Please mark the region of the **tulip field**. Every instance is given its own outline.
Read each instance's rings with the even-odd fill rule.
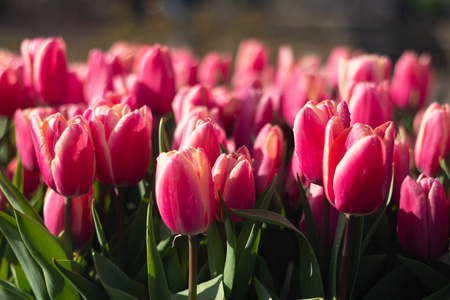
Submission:
[[[200,57],[189,48],[174,48],[158,44],[148,45],[117,41],[107,50],[91,49],[85,62],[70,62],[63,37],[24,39],[19,54],[2,48],[0,57],[0,299],[111,299],[115,300],[242,299],[450,299],[449,205],[450,181],[450,105],[432,97],[435,77],[431,55],[406,49],[397,62],[386,56],[340,46],[330,50],[328,58],[312,54],[297,56],[290,45],[282,44],[274,54],[262,40],[243,39],[233,54],[213,50]]]

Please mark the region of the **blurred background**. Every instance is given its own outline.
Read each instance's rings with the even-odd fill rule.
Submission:
[[[450,57],[450,0],[287,0],[75,0],[0,0],[0,45],[18,53],[22,39],[43,36],[62,36],[66,42],[69,61],[86,60],[90,48],[108,49],[116,40],[152,44],[157,42],[171,46],[190,46],[196,55],[201,56],[211,50],[217,50],[235,52],[241,40],[248,37],[261,39],[269,46],[273,63],[279,46],[283,44],[291,44],[297,56],[312,52],[319,54],[325,60],[331,49],[338,45],[345,45],[371,52],[389,55],[394,63],[404,50],[413,49],[420,53],[427,52],[432,53],[436,74],[435,99],[450,102],[448,64]]]

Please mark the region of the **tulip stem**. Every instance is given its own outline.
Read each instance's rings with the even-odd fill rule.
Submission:
[[[68,251],[69,253],[73,253],[73,242],[74,240],[73,236],[72,221],[72,198],[68,197],[64,197],[64,234]]]
[[[349,280],[351,275],[352,261],[353,254],[354,246],[355,239],[357,234],[356,230],[357,222],[357,217],[352,215],[346,215],[347,219],[345,228],[344,241],[341,260],[339,278],[338,298],[336,299],[343,300],[348,299],[347,295],[351,294],[353,286],[349,286]]]
[[[195,300],[197,297],[197,249],[196,240],[195,236],[188,235],[189,251],[189,283],[188,281],[189,289],[188,299],[191,300]]]
[[[325,192],[323,195],[322,215],[321,224],[320,238],[319,259],[319,265],[322,277],[325,280],[327,277],[327,270],[328,262],[327,258],[329,234],[330,207],[329,201],[326,197]]]
[[[116,196],[115,202],[116,220],[117,244],[117,249],[118,265],[122,270],[125,266],[125,241],[124,218],[124,207],[123,188],[117,187],[115,188]]]

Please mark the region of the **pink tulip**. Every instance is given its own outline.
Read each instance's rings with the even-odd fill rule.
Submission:
[[[285,87],[281,104],[281,113],[287,123],[291,128],[294,124],[295,116],[302,107],[310,100],[314,100],[318,102],[326,99],[325,90],[325,80],[322,73],[314,70],[307,70],[297,66],[292,71],[290,78]]]
[[[391,62],[389,58],[385,56],[371,55],[364,54],[353,58],[345,59],[341,59],[339,62],[339,74],[338,79],[339,93],[341,100],[347,101],[349,98],[353,88],[357,83],[367,81],[375,83],[376,85],[384,80],[389,80],[391,69]]]
[[[350,49],[346,47],[338,46],[333,49],[330,53],[328,59],[326,67],[326,77],[329,84],[333,90],[336,90],[338,87],[339,65],[341,59],[349,59],[351,55],[351,51]]]
[[[329,120],[334,116],[339,116],[345,128],[350,127],[350,115],[346,103],[342,101],[339,105],[334,101],[330,100],[326,100],[319,103],[315,101],[309,101],[298,113],[295,119],[293,131],[294,135],[295,148],[296,158],[303,173],[307,180],[318,185],[323,185],[323,160],[325,140],[325,129]]]
[[[295,59],[292,47],[288,45],[283,45],[279,48],[277,60],[277,65],[274,77],[274,83],[278,88],[283,88],[287,82],[291,74],[291,70],[294,63],[294,59]]]
[[[212,97],[210,89],[200,84],[198,84],[192,87],[185,87],[180,90],[176,95],[172,104],[173,109],[177,125],[186,114],[195,106],[205,106],[209,109],[213,107]]]
[[[309,184],[300,168],[298,159],[294,151],[292,158],[290,162],[286,171],[284,189],[284,194],[283,203],[292,210],[297,207],[299,201],[299,197],[300,193],[299,184],[297,181],[297,175],[299,176],[300,182],[303,186],[307,186]]]
[[[83,90],[84,88],[82,79],[78,77],[78,75],[73,71],[68,71],[67,76],[68,79],[67,84],[67,96],[65,102],[66,103],[85,103],[84,99]]]
[[[127,74],[132,72],[136,56],[139,50],[139,45],[133,44],[123,41],[116,41],[110,48],[107,53],[108,55],[116,58],[120,64],[121,69],[123,73]],[[117,74],[116,72],[113,73]]]
[[[318,230],[319,236],[321,236],[322,219],[323,199],[323,187],[315,184],[311,184],[309,188],[307,193],[308,201],[312,211],[317,230]],[[336,231],[337,223],[339,215],[339,211],[334,207],[330,205],[329,226],[328,245],[331,245],[333,243],[334,237]],[[305,217],[303,213],[300,222],[299,227],[302,232],[305,232]]]
[[[50,38],[42,41],[39,45],[35,54],[33,64],[33,84],[38,97],[40,97],[43,102],[54,105],[64,103],[67,95],[68,74],[67,69],[66,46],[64,42],[61,38]]]
[[[36,108],[30,108],[23,110],[17,110],[14,116],[15,130],[16,145],[22,161],[24,168],[29,170],[38,171],[39,167],[34,147],[32,138],[30,124],[31,126],[31,118],[34,114],[38,115],[42,119],[44,119],[50,115],[56,113],[55,109],[48,107],[38,107]]]
[[[67,120],[79,115],[83,115],[86,109],[86,105],[83,103],[72,103],[68,104],[65,104],[58,106],[57,111],[63,115],[66,119]]]
[[[192,86],[197,84],[197,71],[199,63],[198,58],[192,53],[191,49],[187,48],[183,48],[181,49],[177,49],[172,51],[172,59],[176,85],[179,88],[185,86]]]
[[[161,216],[164,222],[171,231],[178,234],[189,235],[194,235],[206,231],[215,219],[216,208],[216,204],[214,196],[214,187],[212,179],[210,163],[205,153],[202,149],[189,148],[182,151],[173,151],[165,153],[161,153],[157,159],[157,164],[155,184],[155,190],[156,202]]]
[[[111,66],[107,65],[104,55],[101,50],[97,49],[93,49],[89,51],[88,66],[88,70],[87,77],[84,88],[84,96],[88,103],[88,106],[91,107],[95,106],[94,99],[98,97],[102,97],[104,93],[113,89],[112,81],[113,73]]]
[[[393,102],[401,109],[411,109],[418,110],[425,104],[433,84],[432,61],[430,54],[423,54],[419,57],[414,51],[405,51],[395,65],[394,74],[392,80],[392,89],[391,87]]]
[[[375,213],[385,200],[387,195],[391,178],[395,130],[393,122],[388,122],[374,129],[369,126],[358,123],[345,130],[339,118],[333,116],[328,123],[326,129],[325,143],[323,163],[324,187],[328,200],[338,210],[346,214],[363,215]]]
[[[372,127],[376,127],[388,121],[390,116],[387,116],[381,102],[380,96],[374,83],[368,82],[360,82],[355,84],[350,95],[348,102],[348,106],[351,117],[351,124],[361,123],[366,124]]]
[[[212,95],[214,106],[218,108],[219,116],[220,116],[221,124],[228,133],[231,129],[236,119],[236,113],[239,107],[239,103],[233,92],[224,87],[216,87],[212,89]]]
[[[435,259],[443,252],[448,240],[449,228],[449,221],[447,203],[445,193],[441,183],[436,179],[428,177],[423,174],[415,181],[408,175],[403,182],[401,188],[400,206],[399,207],[397,223],[397,233],[399,242],[404,252],[412,257],[428,261]]]
[[[225,85],[229,83],[230,77],[230,73],[232,57],[230,54],[226,53],[222,54],[215,52],[210,52],[203,58],[199,66],[198,75],[199,82],[208,86],[213,87],[220,85]]]
[[[450,105],[448,104],[439,105],[438,103],[434,102],[427,109],[423,117],[414,148],[414,157],[417,168],[422,172],[430,176],[434,175],[439,171],[440,171],[439,158],[445,158],[450,148]]]
[[[20,66],[17,67],[10,66],[0,69],[0,115],[9,117],[14,115],[15,111],[24,107],[27,101],[27,96],[26,91],[23,84],[22,71],[22,67]]]
[[[138,110],[132,111],[127,104],[119,104],[112,107],[104,106],[88,109],[83,116],[88,120],[94,143],[97,161],[96,170],[96,177],[98,181],[120,186],[136,184],[143,179],[150,163],[152,146],[151,142],[152,124],[153,118],[150,109],[145,105]]]
[[[133,94],[135,94],[137,103],[137,108],[147,104],[155,114],[166,114],[172,110],[171,104],[175,95],[175,80],[171,56],[167,47],[156,45],[155,46],[144,49],[142,55],[137,61],[137,77],[133,89]]]
[[[37,115],[33,115],[31,119],[31,132],[35,150],[40,170],[43,178],[47,185],[61,195],[68,197],[74,197],[85,194],[89,191],[92,185],[94,177],[96,163],[94,145],[88,125],[85,119],[80,116],[75,117],[67,121],[62,114],[57,113],[50,116],[44,121]]]
[[[32,195],[34,194],[41,183],[40,174],[37,172],[24,168],[23,171],[23,192],[24,196],[28,199],[31,199]],[[7,167],[10,173],[11,174],[15,174],[17,166],[17,160],[18,159],[14,158],[9,162]]]
[[[75,247],[80,252],[89,241],[94,229],[94,223],[91,208],[91,203],[94,199],[94,192],[93,187],[87,194],[81,195],[72,199],[72,228],[75,239]],[[44,222],[49,231],[55,236],[59,236],[64,229],[64,197],[49,188],[45,194],[43,212]]]
[[[398,204],[400,197],[400,191],[401,185],[406,176],[410,174],[410,146],[406,138],[398,136],[395,140],[393,156],[394,168],[394,176],[393,191],[391,203]]]
[[[255,191],[253,170],[251,162],[251,158],[249,152],[245,146],[243,146],[235,152],[228,154],[221,154],[212,168],[212,176],[214,184],[215,197],[217,204],[217,219],[223,222],[223,217],[218,192],[220,192],[228,208],[237,209],[252,209],[255,203]],[[233,222],[238,222],[244,219],[230,211],[230,214]]]
[[[21,55],[23,60],[24,66],[24,83],[27,88],[34,90],[34,83],[33,74],[34,62],[36,54],[40,44],[44,41],[44,38],[36,38],[32,39],[24,39],[21,44]]]
[[[199,118],[198,116],[194,116],[188,122],[182,138],[179,149],[182,150],[187,149],[191,147],[203,149],[211,165],[213,165],[216,160],[220,154],[220,144],[218,131],[222,129],[209,118]]]
[[[255,184],[257,193],[261,195],[271,182],[276,174],[280,174],[281,166],[285,151],[284,137],[280,127],[269,124],[266,124],[259,132],[256,138],[253,151],[255,175]]]

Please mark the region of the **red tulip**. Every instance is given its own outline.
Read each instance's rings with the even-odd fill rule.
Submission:
[[[443,252],[448,240],[449,228],[449,221],[447,203],[445,193],[441,183],[436,179],[428,177],[423,174],[415,181],[408,175],[403,182],[401,188],[400,204],[397,221],[397,233],[399,242],[403,250],[409,255],[415,258],[428,261],[436,258]]]
[[[155,184],[155,190],[156,202],[161,216],[164,222],[171,231],[178,234],[189,235],[194,235],[206,231],[215,219],[216,208],[216,204],[214,196],[214,187],[212,179],[210,163],[205,153],[202,149],[189,148],[182,151],[173,151],[165,153],[161,153],[157,159],[157,164]]]

